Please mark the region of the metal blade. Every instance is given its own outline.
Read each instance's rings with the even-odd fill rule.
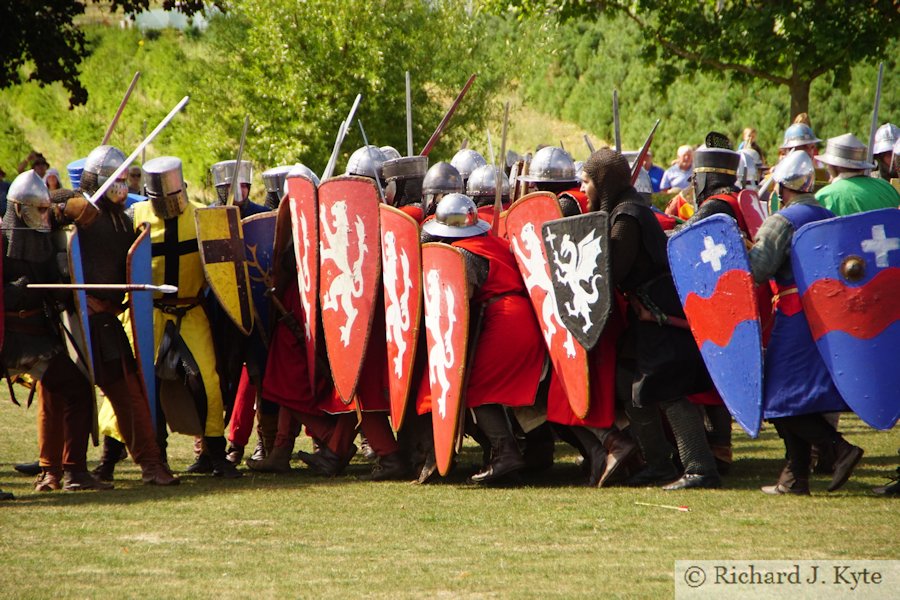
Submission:
[[[239,146],[236,157],[235,169],[232,178],[231,189],[232,193],[229,198],[227,204],[230,206],[236,203],[240,204],[242,197],[241,187],[239,180],[239,176],[242,157],[245,145],[246,135],[249,123],[249,115],[246,115],[244,121]]]
[[[126,91],[124,96],[112,120],[107,129],[101,142],[101,146],[107,144],[118,121],[140,77],[141,72],[137,70],[130,84]]]

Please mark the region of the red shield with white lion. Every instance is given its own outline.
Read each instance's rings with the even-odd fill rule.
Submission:
[[[319,297],[325,343],[335,387],[344,402],[350,404],[355,393],[371,328],[377,295],[381,292],[379,284],[381,257],[379,246],[379,198],[375,184],[370,178],[344,176],[328,179],[318,189],[319,211],[319,254],[320,276]]]

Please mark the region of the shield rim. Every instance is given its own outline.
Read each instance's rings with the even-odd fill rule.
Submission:
[[[288,190],[287,200],[279,205],[279,212],[284,205],[287,215],[290,236],[293,244],[293,251],[296,264],[295,278],[297,282],[302,305],[303,290],[299,257],[300,244],[298,244],[300,234],[299,225],[294,219],[294,212],[299,213],[299,201],[296,201],[297,207],[296,211],[291,208],[295,203],[295,197],[291,194],[292,180],[299,179],[311,186],[313,207],[312,214],[314,221],[312,228],[315,232],[315,243],[309,245],[313,256],[310,262],[312,272],[310,275],[313,300],[310,304],[309,314],[304,314],[304,318],[310,329],[310,340],[305,340],[307,356],[307,366],[311,389],[316,390],[316,382],[319,322],[321,315],[319,308],[320,269],[319,260],[319,212],[318,187],[313,180],[306,176],[298,175],[286,178]],[[283,244],[278,252],[283,251]]]
[[[353,381],[351,392],[345,400],[335,380],[334,386],[342,403],[346,406],[353,404],[356,398],[356,392],[362,372],[362,367],[366,357],[365,351],[369,343],[375,315],[375,307],[377,303],[378,290],[381,277],[381,258],[380,250],[377,254],[378,259],[375,269],[375,281],[372,306],[366,326],[362,344],[363,351]],[[329,178],[317,188],[317,232],[321,231],[321,221],[318,217],[322,204],[319,197],[323,188],[329,183],[331,188],[335,184],[349,182],[357,182],[371,188],[372,192],[377,203],[375,214],[377,231],[375,233],[380,243],[380,214],[377,209],[380,203],[375,183],[371,178],[352,175],[340,175]],[[328,340],[327,330],[324,326],[323,318],[323,333],[325,337],[325,350],[330,365],[334,364],[332,358]],[[319,280],[320,284],[322,277],[321,252],[317,245]],[[318,285],[317,302],[321,303],[322,286]],[[318,239],[321,246],[321,234]],[[319,310],[320,315],[324,311]]]
[[[147,375],[144,362],[148,358],[152,367],[155,363],[154,338],[149,341],[151,351],[149,358],[141,350],[142,344],[146,346],[147,342],[141,343],[142,339],[138,332],[138,316],[140,312],[135,305],[136,294],[147,293],[131,291],[129,295],[128,308],[132,333],[133,349],[135,360],[150,411],[154,430],[157,430],[157,412],[156,381],[154,369]],[[149,222],[143,222],[137,227],[138,236],[129,249],[126,260],[126,278],[129,283],[135,283],[134,278],[133,263],[136,255],[142,243],[149,246],[151,242],[151,230]],[[154,327],[151,302],[150,327],[152,336],[154,333]],[[152,279],[152,268],[150,272]]]
[[[243,229],[245,224],[254,223],[258,221],[273,220],[273,242],[268,275],[267,290],[274,286],[273,273],[273,267],[276,256],[275,249],[275,239],[277,235],[277,224],[278,210],[269,210],[269,211],[256,214],[241,219],[242,238],[247,249],[246,238],[243,237]],[[249,275],[249,267],[246,267],[248,271],[247,276],[248,285],[250,288],[249,298],[254,320],[254,326],[251,331],[257,331],[267,350],[269,346],[269,333],[272,314],[267,306],[267,318],[263,320],[259,307],[256,306],[256,302],[251,291],[253,287]],[[245,267],[247,261],[245,256]]]
[[[74,307],[76,312],[75,319],[81,329],[81,339],[76,340],[85,345],[80,352],[83,363],[83,372],[91,384],[92,408],[92,425],[91,436],[94,446],[99,445],[99,424],[98,419],[99,413],[97,401],[96,386],[92,355],[93,349],[91,340],[87,307],[87,290],[73,290]],[[84,283],[83,266],[83,259],[80,248],[79,233],[77,227],[72,227],[67,232],[66,238],[67,256],[70,280],[73,283]],[[77,247],[78,262],[74,261],[73,250]],[[71,331],[72,337],[76,336],[79,332]],[[73,349],[78,354],[77,347]],[[67,335],[67,342],[71,341]]]
[[[194,211],[195,226],[198,243],[198,250],[203,268],[206,285],[215,297],[217,301],[234,324],[245,336],[250,336],[254,323],[254,312],[251,297],[251,292],[247,288],[247,299],[249,306],[249,317],[250,321],[247,327],[232,315],[225,302],[223,302],[221,292],[212,285],[203,247],[204,240],[201,235],[201,222],[203,215],[212,214],[204,211],[218,210],[233,211],[238,213],[237,221],[239,229],[241,242],[243,243],[242,221],[239,207],[232,205],[222,205],[218,206],[210,206],[199,208]],[[246,264],[246,257],[242,254],[241,261],[245,277],[249,288],[249,275]]]
[[[453,432],[448,441],[449,451],[444,455],[444,449],[439,450],[435,435],[435,460],[440,476],[446,476],[449,471],[456,453],[457,439],[462,429],[461,416],[465,414],[464,410],[466,399],[466,369],[468,361],[469,342],[468,333],[471,318],[468,299],[460,306],[465,306],[465,323],[461,327],[460,331],[466,332],[463,336],[462,351],[458,369],[460,373],[460,388],[454,414],[447,417],[446,422],[453,424]],[[424,274],[424,255],[426,248],[440,248],[442,252],[451,251],[457,255],[464,277],[466,273],[465,260],[461,252],[451,245],[438,242],[422,243],[423,269]],[[436,428],[438,421],[432,415],[432,428],[433,434],[437,433]]]
[[[410,322],[411,340],[408,360],[410,368],[403,384],[404,391],[398,407],[398,412],[395,416],[394,405],[394,397],[390,383],[393,379],[389,363],[388,370],[389,393],[391,406],[391,422],[395,433],[400,431],[404,423],[404,419],[412,387],[412,370],[418,350],[419,333],[421,329],[421,322],[423,306],[422,275],[422,245],[417,243],[419,264],[418,275],[418,291],[417,298],[414,302],[415,306],[415,320],[411,314]],[[419,224],[414,218],[398,208],[385,204],[379,204],[379,229],[381,244],[382,259],[381,263],[382,275],[382,289],[385,294],[383,275],[384,264],[383,251],[383,239],[384,231],[381,225],[381,213],[386,212],[392,215],[400,217],[414,227],[416,231],[420,231]],[[385,298],[385,309],[387,304],[387,298]]]

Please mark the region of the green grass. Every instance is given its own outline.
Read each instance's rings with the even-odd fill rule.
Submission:
[[[654,489],[589,489],[576,486],[578,472],[571,450],[560,443],[556,467],[542,478],[528,479],[528,487],[481,489],[463,482],[479,453],[467,446],[459,468],[446,483],[428,486],[360,481],[369,467],[358,457],[343,478],[322,481],[301,468],[286,476],[249,474],[237,482],[186,476],[179,487],[166,489],[141,486],[138,469],[128,460],[118,469],[115,491],[34,494],[30,479],[13,472],[12,464],[36,457],[35,408],[26,409],[0,403],[0,488],[16,493],[17,500],[0,504],[0,589],[5,597],[200,597],[237,598],[258,597],[395,598],[443,597],[504,598],[671,597],[675,559],[900,559],[896,537],[899,521],[896,501],[870,494],[897,465],[898,433],[873,431],[851,416],[841,421],[848,438],[868,452],[850,482],[839,493],[825,493],[826,477],[816,477],[810,498],[767,497],[757,487],[774,481],[781,466],[782,446],[770,427],[755,441],[736,431],[735,464],[723,490],[667,493]],[[173,469],[183,469],[191,459],[190,439],[174,435],[169,442]],[[688,513],[638,505],[634,502],[688,505]],[[91,466],[98,459],[98,448],[90,448]]]

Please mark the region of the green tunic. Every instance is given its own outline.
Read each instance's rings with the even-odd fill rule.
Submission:
[[[900,193],[884,180],[866,176],[857,176],[838,179],[820,190],[815,195],[817,201],[824,207],[830,210],[837,216],[844,216],[857,213],[885,208],[898,208],[900,204]]]

